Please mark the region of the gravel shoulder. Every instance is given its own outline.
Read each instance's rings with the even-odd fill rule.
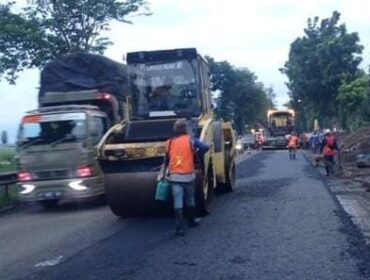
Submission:
[[[370,178],[364,177],[341,178],[337,177],[326,177],[322,165],[315,168],[320,176],[343,209],[351,220],[359,230],[363,236],[368,246],[370,245],[370,195],[369,180]],[[308,151],[302,151],[302,154],[305,156],[309,163],[311,163],[311,153]]]

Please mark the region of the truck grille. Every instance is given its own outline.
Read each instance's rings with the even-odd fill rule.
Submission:
[[[47,170],[49,171],[45,171],[35,172],[35,175],[38,180],[44,180],[61,179],[65,179],[70,177],[70,174],[68,170]]]

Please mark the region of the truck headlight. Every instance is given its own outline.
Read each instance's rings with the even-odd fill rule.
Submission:
[[[70,183],[69,182],[69,187],[70,187],[75,190],[80,191],[86,190],[88,188],[84,185],[82,185],[83,181],[81,180],[77,180],[79,181],[74,181]]]
[[[23,184],[20,186],[24,189],[21,191],[20,190],[20,194],[28,194],[32,192],[35,188],[35,185],[27,184]]]
[[[238,143],[235,145],[235,148],[238,150],[242,150],[243,147],[242,144]]]

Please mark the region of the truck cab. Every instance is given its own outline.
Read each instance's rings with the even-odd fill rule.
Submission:
[[[38,98],[39,108],[29,112],[23,117],[19,128],[18,141],[18,181],[19,199],[27,201],[39,201],[43,206],[48,207],[54,206],[62,199],[78,199],[93,196],[98,196],[105,193],[104,176],[97,161],[96,146],[108,129],[122,120],[127,112],[125,105],[127,81],[127,71],[126,66],[102,56],[85,53],[66,54],[47,63],[40,73],[40,86]]]
[[[96,146],[101,138],[108,129],[110,121],[106,113],[102,112],[98,107],[89,105],[69,105],[47,107],[28,112],[22,119],[19,129],[17,150],[19,159],[18,164],[19,195],[21,200],[30,201],[39,201],[43,206],[48,207],[56,204],[61,198],[80,198],[104,194],[104,177],[96,158]]]
[[[269,110],[267,115],[268,119],[267,139],[263,147],[264,149],[273,148],[286,148],[288,143],[288,137],[294,130],[294,122],[295,114],[294,110]]]

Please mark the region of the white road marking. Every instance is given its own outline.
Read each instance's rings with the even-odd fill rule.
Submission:
[[[63,257],[64,256],[59,256],[53,259],[47,260],[36,264],[35,267],[40,267],[53,266],[57,265],[62,261]]]

